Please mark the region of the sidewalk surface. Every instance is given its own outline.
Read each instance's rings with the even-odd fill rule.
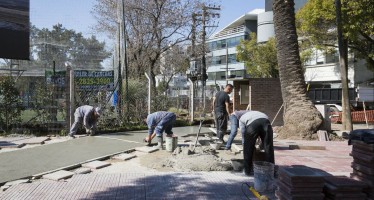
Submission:
[[[228,172],[161,172],[154,169],[145,167],[140,164],[141,155],[131,160],[113,163],[108,167],[94,171],[90,174],[76,175],[64,181],[53,181],[42,179],[22,184],[15,185],[0,194],[0,200],[15,199],[247,199],[243,192],[251,199],[255,199],[246,187],[242,187],[243,183],[253,184],[253,177],[246,177],[242,173]],[[28,159],[33,164],[29,165],[24,161],[13,161],[9,157],[7,162],[13,162],[13,165],[7,165],[0,161],[0,177],[4,177],[3,173],[15,174],[16,169],[25,168],[25,170],[31,167],[35,169],[28,169],[29,175],[41,172],[38,168],[45,165],[49,165],[48,171],[56,165],[49,162],[61,162],[59,166],[65,165],[102,155],[106,153],[102,148],[113,148],[112,152],[123,151],[138,145],[143,146],[141,139],[145,136],[145,131],[138,131],[103,135],[72,140],[55,144],[45,145],[49,149],[38,150],[43,156],[37,156],[38,160]],[[301,165],[322,170],[333,175],[349,175],[352,171],[350,165],[353,159],[349,154],[352,148],[346,141],[333,141],[327,142],[307,141],[275,140],[275,163],[280,167],[295,165]],[[290,150],[288,145],[312,146],[325,147],[327,150]],[[26,159],[29,152],[44,146],[11,152],[1,153],[0,157],[10,153],[21,152],[13,160],[20,158]],[[175,129],[176,134],[180,135],[197,132],[197,127]],[[100,155],[91,155],[91,151],[99,151]],[[275,199],[274,193],[267,194],[271,199]],[[156,152],[152,154],[143,154],[150,156],[166,152]],[[60,152],[68,151],[70,155],[64,155]],[[209,129],[203,128],[203,132],[209,133]],[[121,146],[116,149],[110,146]],[[222,150],[218,155],[224,155]],[[37,166],[35,162],[42,162]],[[23,166],[14,166],[16,163]],[[30,172],[37,169],[39,172]],[[79,155],[85,155],[84,159]],[[2,168],[6,165],[7,169]],[[236,156],[243,157],[238,154]],[[63,164],[61,160],[65,160]]]
[[[32,148],[27,148],[9,152],[0,153],[0,184],[10,181],[32,176],[37,174],[86,162],[93,159],[97,159],[106,156],[120,153],[139,146],[144,146],[142,140],[147,134],[147,130],[137,131],[102,135],[91,137],[86,137],[78,138],[59,143],[44,145]],[[198,131],[198,127],[179,127],[172,130],[176,133],[196,134]],[[208,128],[202,128],[201,133],[205,133],[210,132]]]

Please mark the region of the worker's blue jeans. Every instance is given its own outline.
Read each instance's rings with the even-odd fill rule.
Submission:
[[[165,133],[169,135],[172,134],[173,134],[172,129],[173,126],[176,120],[176,115],[173,113],[168,113],[167,115],[162,118],[160,122],[156,125],[155,131],[157,136],[162,136],[162,134],[165,130]]]
[[[239,124],[239,120],[236,115],[230,115],[230,125],[231,131],[227,142],[226,145],[225,149],[227,150],[231,149],[231,144],[232,146],[233,141],[237,134]],[[242,137],[242,144],[244,140],[243,134]],[[241,129],[242,131],[242,128]]]

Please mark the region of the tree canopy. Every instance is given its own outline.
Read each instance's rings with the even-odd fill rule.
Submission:
[[[366,59],[369,68],[374,68],[374,38],[373,40],[374,32],[374,1],[370,0],[358,0],[352,1],[344,0],[342,3],[343,36],[348,40],[348,47],[353,51],[358,58]],[[334,0],[309,0],[304,7],[299,10],[296,16],[297,20],[298,31],[299,31],[298,35],[305,39],[309,40],[311,43],[317,47],[336,47],[337,45],[336,13],[335,9]]]
[[[262,44],[257,43],[256,33],[250,33],[250,40],[241,40],[239,45],[237,47],[237,59],[240,61],[244,61],[247,71],[253,78],[267,78],[272,77],[274,78],[279,77],[279,71],[277,59],[277,53],[275,43],[275,39],[271,38],[265,43],[260,43]]]
[[[124,0],[123,10],[120,1],[114,0],[97,0],[94,11],[93,12],[98,21],[97,30],[112,35],[118,35],[118,27],[125,26],[125,38],[126,39],[129,73],[131,77],[144,77],[144,73],[147,72],[151,79],[152,88],[155,90],[155,75],[160,73],[159,70],[160,59],[162,54],[177,45],[185,42],[190,39],[192,23],[192,14],[201,11],[202,0],[173,0],[169,1],[163,0],[152,1],[146,0]]]
[[[39,29],[34,26],[32,28],[31,38],[33,46],[33,59],[35,60],[37,65],[43,65],[47,64],[50,65],[54,60],[57,68],[64,67],[64,63],[67,61],[71,62],[72,66],[78,69],[98,69],[102,68],[101,62],[111,55],[105,48],[105,42],[98,41],[95,36],[87,38],[82,35],[82,33],[78,33],[74,30],[64,28],[61,24],[57,24],[50,30],[45,28]]]

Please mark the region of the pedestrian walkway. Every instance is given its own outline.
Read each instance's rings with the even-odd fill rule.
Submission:
[[[243,186],[242,192],[242,184],[253,182],[253,178],[244,176],[240,173],[222,172],[201,172],[199,173],[131,173],[109,174],[96,174],[76,175],[71,179],[66,182],[59,182],[42,180],[27,184],[20,184],[9,188],[6,192],[0,193],[0,200],[21,200],[26,199],[30,200],[69,199],[109,199],[117,200],[121,199],[126,200],[155,200],[166,199],[170,200],[211,199],[219,200],[219,199],[242,200],[247,199],[243,193],[243,191],[252,199],[256,199],[249,191],[247,187]]]
[[[136,147],[144,146],[142,139],[147,135],[147,130],[140,131],[124,132],[95,136],[93,137],[85,137],[69,140],[63,142],[51,144],[8,152],[0,153],[0,184],[10,181],[33,176],[42,173],[81,164],[93,160],[127,151]],[[198,133],[198,127],[184,127],[174,128],[173,130],[177,135],[194,134]],[[206,133],[211,132],[206,128],[202,128],[201,133]]]

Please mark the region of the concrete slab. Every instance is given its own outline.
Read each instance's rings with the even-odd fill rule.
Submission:
[[[362,192],[363,189],[367,187],[368,186],[364,183],[363,182],[352,179],[345,176],[326,176],[328,177],[324,177],[325,181],[325,186],[329,191],[331,193],[335,194],[341,192]]]
[[[45,140],[46,141],[51,139],[48,137],[34,137],[30,138],[14,141],[14,143],[19,144],[44,144]]]
[[[57,169],[64,169],[70,166],[74,166],[78,164],[84,163],[90,160],[113,155],[127,151],[143,144],[109,138],[89,137],[85,137],[47,145],[42,145],[37,147],[7,152],[0,153],[0,184],[10,181],[32,176],[38,174],[43,174],[49,171],[54,171]]]
[[[26,139],[31,138],[33,137],[0,137],[0,142],[3,142],[1,141],[6,142],[13,142]]]
[[[316,146],[312,145],[314,146],[302,145],[289,145],[289,149],[292,150],[326,150],[326,147],[324,146]]]
[[[74,173],[69,171],[63,170],[62,170],[49,174],[43,175],[43,177],[42,178],[56,181],[60,181],[59,180],[71,178],[74,174]]]
[[[93,161],[88,163],[82,164],[82,167],[84,167],[92,169],[97,169],[109,166],[110,165],[111,165],[110,163],[102,161]]]
[[[91,172],[93,171],[89,168],[82,167],[80,168],[79,168],[73,171],[75,175],[76,174],[86,174]]]
[[[129,160],[136,157],[136,155],[132,154],[122,153],[124,154],[120,154],[112,157],[113,159],[120,160],[124,160],[122,161],[126,160]]]
[[[141,147],[136,147],[135,150],[138,151],[147,153],[151,153],[156,151],[159,150],[158,148],[154,147],[143,146]]]
[[[24,146],[26,145],[23,143],[17,143],[5,141],[0,141],[0,148],[20,148]]]
[[[241,144],[232,144],[232,149],[236,151],[237,152],[242,152],[243,150],[243,145]]]
[[[5,191],[11,187],[11,185],[4,185],[0,187],[0,192],[4,192]]]
[[[28,179],[19,179],[21,180],[12,181],[5,183],[5,185],[9,185],[10,186],[24,183],[28,183],[31,181]]]

